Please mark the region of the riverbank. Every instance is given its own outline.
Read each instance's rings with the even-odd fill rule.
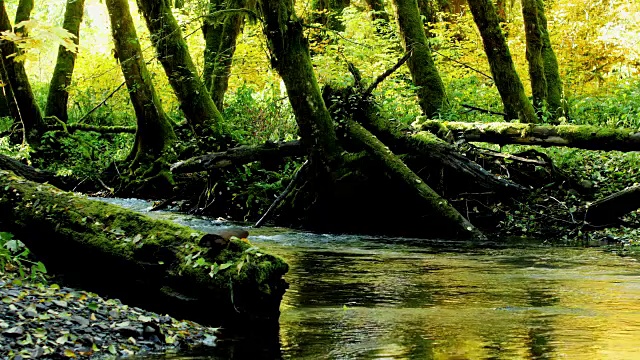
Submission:
[[[170,353],[204,347],[214,347],[217,338],[218,328],[206,327],[190,321],[181,321],[166,315],[157,314],[134,307],[130,307],[116,299],[108,299],[89,292],[53,284],[47,285],[20,280],[16,273],[6,272],[0,276],[0,354],[3,359],[52,359],[89,358],[112,359],[136,355]]]

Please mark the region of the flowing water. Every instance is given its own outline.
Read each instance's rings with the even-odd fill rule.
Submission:
[[[291,268],[285,279],[291,284],[282,301],[279,335],[275,347],[258,343],[224,340],[206,356],[178,357],[182,359],[272,358],[301,359],[640,359],[640,265],[634,259],[616,256],[597,249],[554,248],[539,246],[471,249],[463,245],[450,242],[309,234],[279,229],[258,229],[251,231],[250,242],[286,259]],[[213,232],[228,225],[223,222],[164,212],[151,214],[203,230]],[[149,204],[133,200],[110,200],[124,206],[143,211]]]

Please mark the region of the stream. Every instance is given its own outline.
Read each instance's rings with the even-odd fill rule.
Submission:
[[[250,241],[269,252],[283,257],[292,267],[285,278],[290,285],[281,304],[280,330],[275,341],[246,341],[224,338],[207,354],[174,357],[171,359],[260,359],[541,359],[640,359],[640,266],[635,259],[617,256],[598,249],[584,249],[537,246],[471,249],[459,243],[451,242],[303,233],[285,229],[263,228],[250,230]],[[230,226],[226,222],[168,212],[153,212],[151,216],[170,220],[204,231],[212,232]],[[106,201],[146,213],[150,203],[129,199],[106,199]]]

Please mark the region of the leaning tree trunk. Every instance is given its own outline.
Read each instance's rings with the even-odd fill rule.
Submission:
[[[105,0],[111,21],[111,29],[118,58],[135,112],[137,120],[137,128],[134,145],[128,160],[132,160],[132,164],[135,168],[141,163],[148,164],[170,153],[176,138],[171,124],[162,107],[160,99],[157,95],[143,57],[141,48],[130,12],[128,0]]]
[[[215,105],[203,83],[194,64],[179,26],[171,11],[171,3],[167,0],[137,0],[137,4],[143,15],[151,34],[151,39],[156,49],[160,61],[168,77],[170,83],[181,104],[181,108],[194,133],[203,141],[203,146],[214,147],[226,144],[220,144],[222,133],[222,117]]]
[[[302,20],[297,17],[294,9],[292,0],[263,0],[258,3],[264,18],[264,32],[268,39],[272,64],[284,81],[293,110],[295,114],[303,144],[308,149],[310,156],[310,167],[313,173],[322,177],[329,175],[339,157],[339,149],[332,119],[322,98],[309,53],[308,43],[303,31]]]
[[[528,63],[531,87],[532,88],[533,106],[537,111],[541,111],[545,105],[547,97],[547,85],[545,75],[544,64],[542,54],[543,43],[542,42],[542,34],[536,2],[538,0],[521,0],[524,23],[526,42],[526,56]]]
[[[22,123],[26,141],[33,147],[38,147],[45,125],[41,112],[36,102],[26,73],[23,64],[20,62],[8,57],[17,53],[18,49],[14,42],[1,39],[0,44],[1,60],[3,69],[6,73],[8,84],[13,92],[19,114],[18,120]],[[11,23],[5,8],[4,1],[0,9],[0,31],[12,31]]]
[[[539,21],[542,34],[542,54],[544,65],[545,76],[547,88],[547,104],[553,118],[556,119],[563,116],[569,117],[567,103],[564,97],[563,86],[560,76],[558,62],[554,51],[552,47],[547,27],[547,20],[545,14],[544,0],[536,0]]]
[[[67,113],[69,95],[68,88],[70,86],[75,65],[76,57],[76,53],[68,50],[63,46],[59,46],[57,59],[52,78],[50,83],[45,112],[46,116],[55,116],[60,120],[64,122],[68,121],[68,111]],[[66,8],[64,17],[63,28],[75,36],[73,41],[77,46],[79,43],[79,31],[84,9],[84,4],[85,0],[67,0]]]
[[[420,106],[424,114],[429,117],[436,116],[443,106],[445,106],[447,101],[444,86],[439,74],[433,61],[427,38],[425,34],[418,7],[416,0],[394,0],[398,22],[403,43],[406,52],[413,52],[407,63],[411,73],[414,84],[420,88],[417,91]]]
[[[499,20],[494,6],[491,0],[469,0],[468,3],[475,22],[480,32],[494,81],[502,99],[507,119],[519,119],[524,123],[534,123],[538,122],[533,106],[526,96],[522,83],[517,73],[504,35],[500,27]]]
[[[223,109],[224,97],[228,88],[229,78],[231,74],[231,70],[232,62],[236,47],[237,38],[241,34],[244,21],[244,15],[240,14],[233,14],[226,17],[221,30],[220,43],[215,55],[214,64],[214,68],[211,81],[211,85],[208,89],[215,104],[219,110]],[[228,8],[234,9],[240,8],[244,6],[246,2],[237,0],[229,3]]]

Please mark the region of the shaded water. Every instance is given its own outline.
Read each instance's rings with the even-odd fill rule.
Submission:
[[[252,358],[320,359],[598,359],[640,359],[640,266],[634,259],[617,257],[599,250],[537,247],[496,249],[468,249],[460,244],[417,240],[318,235],[274,229],[251,230],[251,242],[281,256],[292,266],[286,277],[291,286],[282,300],[279,338],[274,347],[225,339],[207,355],[180,359],[203,359]],[[221,222],[168,213],[151,214],[210,232],[227,226]],[[115,200],[125,206],[143,211],[148,205],[132,200]]]

